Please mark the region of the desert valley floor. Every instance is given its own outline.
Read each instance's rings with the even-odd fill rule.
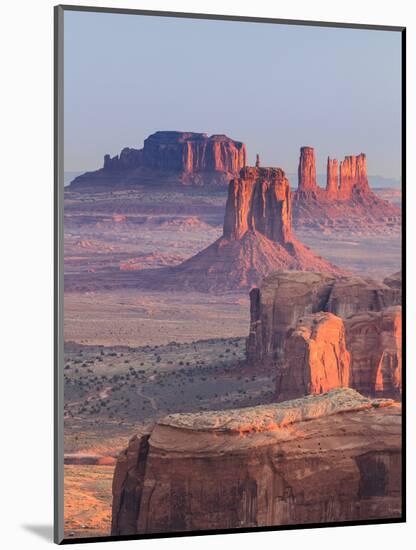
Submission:
[[[221,235],[226,192],[200,189],[170,190],[155,187],[152,191],[140,189],[93,193],[65,191],[65,290],[64,305],[65,327],[65,533],[68,538],[110,534],[111,516],[111,487],[115,458],[134,433],[169,413],[215,410],[249,406],[272,402],[275,380],[268,369],[249,369],[243,364],[250,317],[248,291],[213,293],[172,290],[161,292],[136,288],[135,281],[141,270],[176,265],[206,247]],[[380,279],[399,270],[401,263],[401,233],[396,227],[384,232],[350,228],[344,232],[303,230],[294,233],[303,243],[341,268]],[[397,197],[397,192],[383,191],[384,195]]]

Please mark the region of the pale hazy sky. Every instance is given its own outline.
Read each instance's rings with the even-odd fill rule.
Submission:
[[[260,153],[262,164],[279,166],[288,172],[296,172],[300,145],[315,146],[318,172],[324,172],[327,156],[342,158],[347,154],[367,153],[368,174],[399,178],[401,169],[401,36],[399,32],[315,27],[81,12],[65,12],[65,171],[89,170],[101,167],[105,153],[118,154],[124,146],[142,148],[145,137],[158,130],[171,130],[222,133],[247,144],[249,162],[253,164],[256,153]]]

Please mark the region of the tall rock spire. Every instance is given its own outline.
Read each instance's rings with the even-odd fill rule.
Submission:
[[[327,163],[327,175],[326,194],[328,198],[332,198],[334,199],[338,198],[338,159],[330,159],[328,156]]]
[[[316,192],[318,189],[316,177],[316,166],[315,155],[313,147],[305,146],[300,148],[300,155],[298,171],[298,191],[305,192]]]

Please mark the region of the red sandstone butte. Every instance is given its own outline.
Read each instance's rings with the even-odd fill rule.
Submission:
[[[223,234],[226,239],[237,240],[244,236],[249,231],[257,231],[272,241],[285,245],[293,241],[291,222],[291,209],[290,186],[284,172],[279,168],[253,168],[247,167],[240,171],[240,177],[230,182],[224,220]]]
[[[215,134],[209,137],[205,134],[201,133],[170,131],[159,131],[146,138],[142,149],[124,148],[119,155],[112,157],[105,155],[103,168],[94,172],[88,172],[74,179],[71,183],[71,189],[81,190],[85,188],[119,185],[124,186],[131,186],[143,184],[153,184],[216,185],[226,185],[246,164],[246,149],[244,143],[233,140],[223,134]]]
[[[222,236],[207,248],[177,266],[145,274],[137,279],[137,283],[157,288],[193,289],[199,291],[220,291],[246,289],[261,282],[264,277],[277,270],[324,271],[341,276],[345,272],[314,253],[295,238],[292,233],[291,216],[291,195],[289,182],[281,168],[246,167],[240,171],[240,177],[233,180],[229,186]]]
[[[160,420],[148,433],[134,436],[125,451],[120,454],[114,473],[111,535],[124,535],[258,527],[365,520],[401,517],[401,448],[401,407],[390,400],[369,400],[347,387],[322,394],[277,404],[273,403],[250,408],[189,414],[172,414]]]

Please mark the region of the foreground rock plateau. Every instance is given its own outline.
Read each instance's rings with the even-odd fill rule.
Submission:
[[[350,389],[341,389],[317,396],[309,396],[298,400],[243,409],[190,414],[173,414],[162,419],[148,433],[134,436],[118,458],[113,483],[112,535],[121,535],[239,528],[392,518],[401,517],[401,406],[390,400],[370,400]]]
[[[276,371],[276,399],[283,400],[308,394],[322,393],[333,388],[350,386],[366,395],[400,398],[402,385],[402,327],[400,274],[395,274],[381,282],[355,276],[334,277],[326,273],[280,272],[274,273],[265,279],[259,288],[254,288],[250,293],[250,328],[246,349],[248,364],[267,366]]]

